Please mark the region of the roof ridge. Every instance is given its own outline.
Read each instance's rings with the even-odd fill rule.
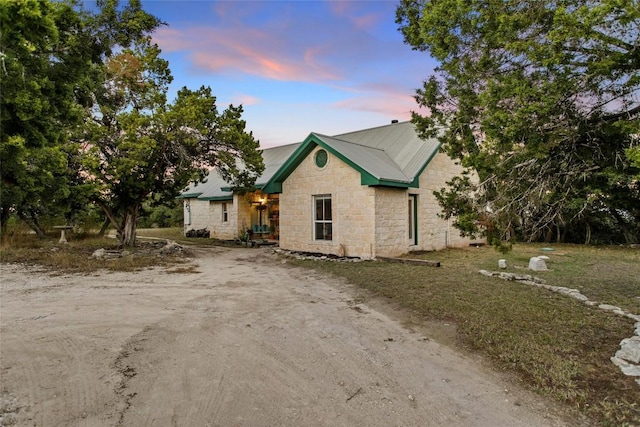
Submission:
[[[381,148],[373,147],[366,145],[353,142],[338,138],[337,138],[333,136],[321,134],[315,132],[311,132],[314,134],[321,137],[326,137],[346,143],[374,150],[377,150],[382,152],[386,154],[389,158],[393,160],[389,154],[388,155],[387,151]]]
[[[393,123],[389,123],[384,125],[380,125],[369,128],[351,131],[339,134],[335,136],[339,136],[357,133],[369,131],[386,127],[395,126],[408,123],[411,123],[411,120],[406,120],[401,122]]]

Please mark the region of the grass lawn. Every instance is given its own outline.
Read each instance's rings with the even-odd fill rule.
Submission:
[[[295,261],[296,264],[344,277],[350,282],[388,299],[412,313],[412,319],[448,321],[457,325],[457,343],[469,350],[486,356],[497,369],[515,373],[527,387],[577,408],[601,425],[640,425],[640,385],[622,373],[610,360],[619,348],[620,341],[633,335],[635,321],[588,306],[576,300],[542,289],[480,275],[478,269],[498,270],[498,259],[506,259],[509,272],[530,273],[545,280],[547,284],[578,289],[591,300],[618,306],[629,312],[640,315],[640,249],[613,247],[586,247],[578,245],[555,245],[552,252],[544,252],[550,259],[547,264],[551,271],[531,272],[526,268],[530,257],[543,254],[541,245],[519,244],[506,256],[488,247],[444,250],[410,257],[441,261],[441,268],[384,262],[343,263]]]

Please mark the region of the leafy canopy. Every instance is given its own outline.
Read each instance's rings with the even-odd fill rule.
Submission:
[[[397,10],[397,22],[406,42],[415,49],[430,53],[440,64],[416,93],[417,104],[428,108],[430,114],[424,117],[414,113],[413,120],[424,135],[439,136],[447,153],[478,174],[479,182],[470,174],[452,181],[449,186],[436,194],[446,217],[457,217],[457,227],[468,235],[487,230],[496,241],[515,239],[565,238],[582,226],[587,234],[590,227],[608,216],[627,241],[637,239],[640,231],[638,164],[631,162],[637,154],[637,136],[640,132],[639,114],[640,60],[640,9],[634,0],[526,0],[438,0],[402,0]]]

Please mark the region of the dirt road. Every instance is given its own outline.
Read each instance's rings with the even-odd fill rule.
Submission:
[[[1,266],[0,345],[1,366],[0,425],[39,426],[551,426],[566,425],[536,397],[517,389],[469,358],[433,341],[428,335],[405,328],[398,321],[355,300],[356,290],[340,281],[286,265],[267,249],[243,249],[212,248],[198,250],[196,260],[198,273],[178,274],[159,269],[133,273],[102,273],[91,275],[53,275],[14,265]]]

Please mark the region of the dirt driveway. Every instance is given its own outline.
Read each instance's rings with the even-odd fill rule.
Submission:
[[[283,264],[269,249],[243,249],[214,248],[197,250],[197,273],[178,274],[159,269],[135,273],[108,273],[56,276],[15,265],[1,266],[0,325],[1,386],[0,425],[45,426],[495,426],[549,426],[566,425],[535,396],[517,389],[473,360],[433,341],[426,333],[404,328],[400,322],[354,299],[358,292],[340,281]]]

